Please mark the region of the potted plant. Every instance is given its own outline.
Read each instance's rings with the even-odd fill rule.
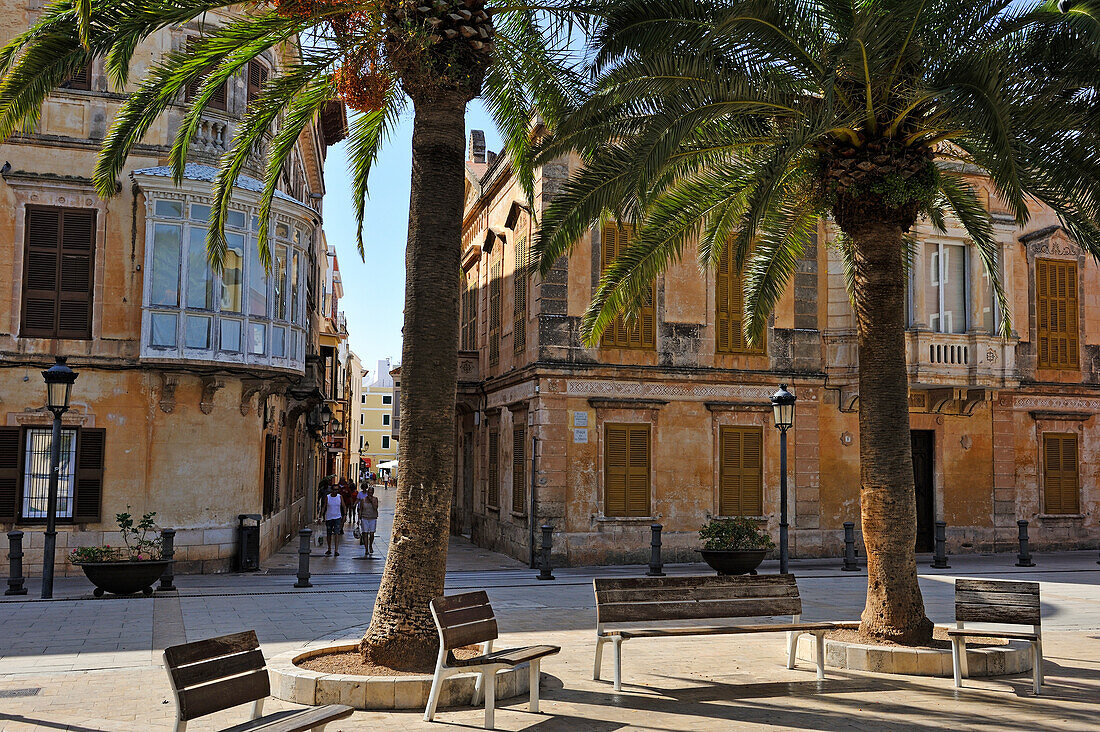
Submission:
[[[756,521],[745,517],[736,517],[727,519],[713,519],[703,526],[699,533],[704,547],[699,550],[705,562],[720,575],[756,574],[756,569],[763,560],[767,552],[775,546],[770,536],[760,531]]]
[[[155,530],[155,512],[145,513],[135,525],[134,516],[128,512],[115,515],[123,543],[123,547],[112,547],[108,545],[76,548],[69,555],[70,562],[82,569],[87,577],[95,586],[94,595],[99,598],[106,592],[123,595],[136,593],[140,591],[147,595],[152,594],[154,584],[173,561],[162,558],[160,537],[148,538],[148,533]]]

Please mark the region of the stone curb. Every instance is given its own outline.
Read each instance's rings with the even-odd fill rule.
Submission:
[[[285,652],[267,662],[273,696],[286,701],[306,705],[342,704],[366,710],[405,709],[422,709],[426,706],[432,680],[432,675],[404,676],[365,676],[323,673],[301,668],[296,663],[324,654],[358,650],[358,643],[352,643]],[[449,677],[443,682],[438,707],[469,706],[478,673],[464,673]],[[501,700],[526,694],[529,689],[529,672],[525,665],[500,671],[496,674],[496,699]]]
[[[872,672],[953,678],[952,658],[950,649],[921,649],[860,644],[826,639],[825,654],[825,667]],[[1007,646],[987,648],[967,647],[968,678],[1019,674],[1029,672],[1032,668],[1029,644],[1012,641]],[[797,645],[797,660],[813,664],[816,658],[815,639],[808,635],[801,635]]]

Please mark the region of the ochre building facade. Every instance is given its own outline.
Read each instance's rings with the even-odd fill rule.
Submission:
[[[119,543],[114,514],[155,512],[158,525],[175,528],[177,572],[230,570],[236,564],[238,516],[259,516],[262,557],[280,546],[311,517],[312,493],[322,456],[314,416],[324,398],[326,365],[334,358],[336,342],[319,343],[320,309],[317,295],[325,254],[321,231],[322,164],[326,149],[344,133],[344,110],[335,107],[304,132],[280,181],[272,221],[272,269],[265,272],[256,246],[261,160],[253,160],[234,191],[227,228],[228,254],[220,274],[207,267],[205,244],[211,180],[251,96],[294,50],[291,44],[267,53],[227,85],[203,118],[182,186],[174,186],[165,163],[185,106],[172,105],[134,151],[110,201],[98,198],[90,182],[97,151],[125,94],[111,86],[100,58],[48,99],[38,128],[0,144],[0,362],[0,529],[26,531],[24,569],[33,575],[40,571],[51,436],[41,371],[63,354],[79,375],[62,425],[57,570],[72,572],[65,555],[75,546]],[[135,54],[133,77],[204,31],[198,24],[159,31]],[[3,2],[0,35],[5,40],[31,25],[40,3]],[[204,22],[217,24],[225,18],[212,12]]]
[[[629,239],[630,227],[610,222],[593,230],[543,278],[527,269],[535,219],[505,157],[492,156],[475,130],[468,155],[455,499],[451,528],[484,546],[530,560],[538,526],[554,526],[554,562],[575,565],[647,561],[651,523],[663,524],[665,561],[693,561],[699,527],[713,516],[752,516],[777,538],[779,519],[779,441],[768,398],[783,382],[797,395],[796,419],[789,436],[788,474],[792,557],[840,556],[845,521],[860,522],[858,401],[855,323],[830,225],[823,221],[772,316],[762,345],[750,347],[741,336],[740,276],[726,264],[702,273],[691,250],[661,277],[635,319],[615,322],[595,348],[583,345],[579,326],[604,266]],[[907,336],[919,551],[931,551],[935,521],[946,521],[949,553],[1014,551],[1018,520],[1029,520],[1032,545],[1039,550],[1085,548],[1099,545],[1097,463],[1100,453],[1100,276],[1095,262],[1064,232],[1051,212],[1037,209],[1022,230],[981,179],[971,180],[991,207],[1011,314],[1012,338],[997,336],[1001,317],[973,247],[957,224],[941,235],[922,222],[910,278],[910,325]],[[550,201],[578,161],[565,158],[535,173],[537,215]]]

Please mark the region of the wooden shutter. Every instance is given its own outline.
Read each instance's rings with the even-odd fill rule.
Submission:
[[[462,295],[462,316],[461,349],[467,351],[476,350],[476,327],[477,323],[476,314],[476,274],[471,271],[464,275],[464,287]]]
[[[91,76],[92,60],[88,59],[83,67],[69,79],[60,86],[63,88],[81,90],[91,90]]]
[[[21,430],[17,427],[0,427],[0,522],[13,523],[17,521],[19,510],[21,476],[20,471],[20,460],[22,451]]]
[[[1079,481],[1077,436],[1073,434],[1043,434],[1044,460],[1044,511],[1049,514],[1075,514],[1079,512]]]
[[[71,209],[28,207],[26,214],[26,247],[23,292],[21,335],[27,337],[52,337],[78,339],[91,339],[91,322],[93,295],[96,212],[92,209]]]
[[[1079,367],[1078,291],[1078,279],[1077,262],[1071,261],[1036,259],[1036,300],[1038,368],[1075,369]]]
[[[605,498],[604,515],[614,517],[649,516],[650,434],[649,425],[635,425],[610,424],[605,427]]]
[[[716,348],[719,353],[746,353],[757,354],[765,352],[763,342],[750,346],[744,335],[743,322],[744,314],[743,279],[732,260],[731,245],[726,245],[721,254],[716,275]]]
[[[208,107],[214,109],[223,111],[227,110],[227,88],[225,84],[221,84],[215,91],[209,100]],[[188,102],[197,97],[205,79],[201,77],[187,85],[185,98]],[[198,43],[199,37],[189,37],[186,44],[189,48]]]
[[[758,427],[721,427],[719,434],[719,499],[718,514],[724,516],[759,516],[763,514],[762,499],[762,429]]]
[[[655,349],[656,311],[656,284],[644,295],[641,303],[637,304],[632,315],[629,319],[624,315],[617,316],[608,326],[601,337],[601,346],[612,348]],[[601,267],[605,272],[613,260],[625,251],[633,234],[633,229],[629,224],[609,223],[601,228]]]
[[[73,521],[80,523],[100,522],[105,458],[105,429],[86,429],[82,428],[78,431],[76,483],[75,487]]]
[[[512,512],[526,514],[526,483],[525,479],[526,455],[525,447],[526,443],[526,431],[524,426],[517,426],[513,428],[512,491]]]
[[[513,331],[514,353],[519,354],[526,349],[526,330],[528,305],[527,268],[527,241],[525,236],[518,238],[515,249],[514,296],[514,316]]]
[[[499,507],[499,431],[490,429],[488,437],[488,466],[487,475],[488,479],[487,494],[487,505],[494,508]]]
[[[266,434],[265,439],[262,508],[263,515],[269,515],[273,512],[275,505],[276,481],[276,465],[277,453],[276,436]]]
[[[262,63],[256,60],[251,60],[248,65],[248,75],[247,84],[248,90],[247,97],[249,104],[258,97],[267,81],[269,77],[269,71]]]
[[[495,366],[499,363],[500,349],[500,333],[502,313],[501,302],[501,294],[502,286],[501,282],[502,270],[502,265],[498,263],[493,265],[491,269],[489,313],[490,322],[489,349],[489,362],[491,366]]]

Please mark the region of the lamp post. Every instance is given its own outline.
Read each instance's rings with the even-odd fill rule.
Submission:
[[[771,400],[776,427],[780,433],[780,574],[788,574],[787,468],[787,432],[793,424],[796,396],[786,389],[786,384],[781,384],[779,391],[771,396]]]
[[[66,357],[57,356],[54,366],[42,372],[47,388],[47,407],[53,416],[52,433],[50,452],[50,471],[48,487],[47,520],[44,542],[44,548],[41,598],[50,599],[53,593],[54,566],[56,543],[56,520],[59,478],[62,416],[69,408],[71,389],[78,375],[66,365]]]

